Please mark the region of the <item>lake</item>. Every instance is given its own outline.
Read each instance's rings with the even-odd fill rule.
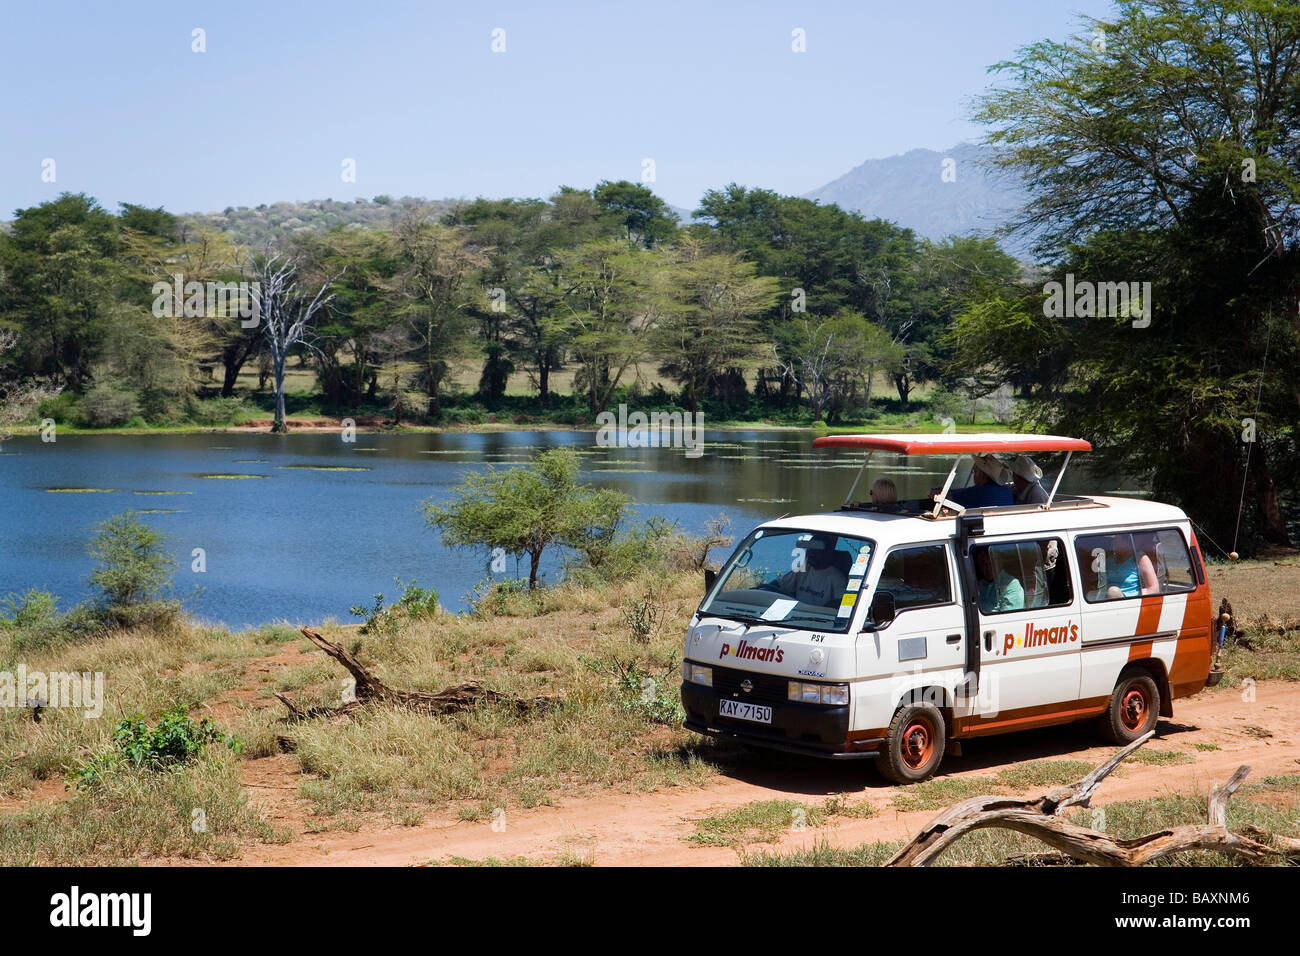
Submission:
[[[94,564],[85,551],[96,522],[130,509],[167,535],[178,563],[174,589],[194,616],[238,629],[284,619],[296,624],[351,619],[348,609],[382,592],[390,602],[399,594],[394,577],[436,589],[445,607],[462,610],[474,586],[490,576],[486,549],[447,550],[421,515],[424,499],[443,500],[471,470],[524,463],[541,450],[568,445],[581,453],[581,481],[626,492],[637,516],[659,515],[696,534],[717,514],[729,515],[733,534],[740,536],[762,521],[788,513],[833,510],[842,501],[862,461],[859,452],[813,450],[810,431],[707,431],[702,455],[692,458],[679,448],[597,448],[593,431],[361,434],[350,444],[338,434],[214,434],[62,436],[50,444],[29,436],[5,441],[0,459],[0,596],[37,587],[59,595],[62,610],[91,595],[86,579]],[[870,477],[886,472],[895,479],[902,497],[920,497],[947,472],[948,459],[875,455]],[[543,572],[551,582],[560,577],[560,554],[551,551],[543,559]],[[527,561],[510,559],[508,577],[527,576]],[[191,570],[195,548],[203,548],[206,571]],[[854,496],[866,498],[869,477]]]

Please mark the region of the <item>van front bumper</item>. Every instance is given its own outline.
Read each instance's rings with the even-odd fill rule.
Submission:
[[[865,759],[877,757],[876,750],[856,749],[878,746],[882,741],[879,737],[852,741],[853,750],[849,749],[849,706],[824,706],[766,699],[753,701],[772,708],[772,724],[759,724],[719,716],[719,702],[723,695],[713,688],[685,682],[680,687],[685,716],[684,728],[698,733],[719,738],[732,739],[755,746],[832,759]]]

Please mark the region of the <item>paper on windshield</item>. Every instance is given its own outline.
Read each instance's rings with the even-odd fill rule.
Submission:
[[[771,621],[779,621],[784,619],[790,612],[797,605],[798,601],[793,599],[776,599],[760,616],[762,620]]]

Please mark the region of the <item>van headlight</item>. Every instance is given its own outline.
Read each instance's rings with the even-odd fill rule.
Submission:
[[[712,687],[712,667],[699,665],[686,660],[683,664],[683,680],[687,683],[694,683],[703,686]]]
[[[849,684],[834,684],[794,681],[790,681],[788,685],[788,700],[797,702],[827,705],[847,705],[849,701]]]

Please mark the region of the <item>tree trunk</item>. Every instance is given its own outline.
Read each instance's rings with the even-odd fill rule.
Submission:
[[[287,433],[285,402],[285,356],[280,356],[274,360],[274,370],[275,415],[272,428],[272,433]]]
[[[535,551],[530,551],[529,591],[535,590],[536,586],[538,572],[538,568],[542,551],[539,549]]]
[[[1252,459],[1252,467],[1254,491],[1260,527],[1260,533],[1264,539],[1273,544],[1281,546],[1289,546],[1290,542],[1287,528],[1281,512],[1276,488],[1266,461],[1264,448],[1261,442],[1256,454]]]

